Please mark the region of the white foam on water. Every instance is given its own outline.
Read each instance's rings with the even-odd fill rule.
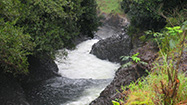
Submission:
[[[91,48],[93,44],[99,41],[100,40],[93,39],[92,40],[88,40],[81,43],[77,46],[75,50],[67,50],[68,54],[69,55],[65,58],[67,59],[62,59],[62,56],[57,56],[55,62],[57,63],[59,70],[59,72],[62,76],[74,79],[84,78],[89,79],[89,78],[96,79],[109,79],[113,78],[116,70],[118,69],[120,65],[115,63],[110,62],[106,60],[102,60],[91,54],[90,53]],[[62,105],[87,105],[92,101],[98,97],[100,93],[108,84],[109,83],[104,83],[106,84],[99,84],[99,85],[85,90],[79,98],[68,102]],[[59,50],[59,52],[63,52],[65,50]]]
[[[113,78],[115,71],[119,66],[119,64],[112,63],[106,60],[103,60],[99,59],[95,56],[89,53],[93,44],[97,42],[99,40],[93,39],[92,40],[88,40],[84,42],[83,42],[77,46],[75,50],[67,50],[68,54],[67,58],[66,59],[62,59],[58,58],[57,57],[56,64],[57,63],[59,70],[59,72],[61,75],[66,77],[75,79],[76,78],[87,78],[98,79],[102,79]],[[57,62],[57,61],[61,61],[59,62]]]

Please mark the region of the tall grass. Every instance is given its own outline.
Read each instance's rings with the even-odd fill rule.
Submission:
[[[164,100],[165,95],[162,90],[161,80],[163,84],[168,84],[169,80],[168,78],[168,74],[166,72],[164,73],[161,71],[157,71],[153,73],[150,73],[147,77],[143,79],[139,79],[139,80],[135,82],[130,84],[130,85],[123,88],[124,92],[128,93],[128,95],[122,99],[121,98],[121,103],[128,105],[144,105],[142,104],[151,105],[163,105],[163,104],[167,105],[171,105],[175,103],[176,104],[181,102],[182,101],[187,99],[187,79],[184,74],[185,73],[180,73],[178,74],[178,78],[180,82],[179,87],[178,87],[176,96],[175,100]],[[126,92],[126,89],[129,88],[128,92]],[[170,102],[165,104],[165,101]],[[172,91],[173,90],[169,91],[172,92]],[[125,100],[127,101],[124,101]]]

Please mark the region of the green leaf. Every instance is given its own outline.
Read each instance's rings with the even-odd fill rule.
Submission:
[[[187,30],[187,21],[185,21],[184,23],[183,21],[182,30]]]
[[[132,55],[132,57],[136,57],[140,54],[139,53],[135,53],[137,54]]]
[[[131,57],[129,56],[122,56],[119,58],[123,60],[121,61],[125,61],[129,59]]]
[[[173,27],[174,30],[178,30],[182,27],[178,26]]]
[[[140,58],[139,57],[131,57],[133,61],[135,61],[137,64],[140,60]]]
[[[120,103],[116,101],[114,101],[112,100],[113,105],[120,105]]]
[[[132,62],[127,62],[129,63],[126,63],[121,66],[122,68],[126,68],[132,65]]]
[[[172,38],[169,42],[169,45],[171,49],[176,48],[176,40],[175,42]]]
[[[166,29],[171,30],[173,29],[170,27],[166,27]]]

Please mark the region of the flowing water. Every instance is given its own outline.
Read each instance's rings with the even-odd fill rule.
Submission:
[[[87,105],[92,101],[98,97],[101,92],[112,80],[115,74],[115,71],[119,68],[119,64],[112,63],[106,60],[101,60],[99,59],[95,56],[89,53],[93,44],[99,41],[100,40],[94,39],[90,40],[87,40],[83,42],[76,46],[76,49],[72,50],[67,50],[65,51],[69,54],[65,57],[64,56],[64,50],[59,50],[59,52],[56,56],[56,60],[55,61],[58,66],[59,70],[60,77],[56,77],[48,79],[49,80],[40,81],[32,83],[32,82],[26,85],[24,85],[25,92],[27,97],[27,101],[28,101],[30,105]],[[106,38],[106,37],[105,33],[101,33],[103,34],[101,38]]]
[[[65,59],[61,56],[58,56],[65,50],[59,50],[59,55],[57,55],[56,62],[59,68],[59,72],[63,77],[67,77],[71,79],[84,79],[89,80],[89,79],[93,80],[100,81],[95,83],[96,85],[89,86],[89,87],[82,91],[82,92],[79,97],[71,100],[67,102],[62,104],[63,105],[87,105],[92,101],[99,96],[100,92],[109,84],[114,76],[115,72],[119,67],[119,64],[112,63],[106,60],[101,60],[89,53],[91,49],[92,45],[98,41],[97,39],[91,39],[93,40],[88,40],[81,43],[77,46],[75,50],[67,50],[68,54],[68,55]]]

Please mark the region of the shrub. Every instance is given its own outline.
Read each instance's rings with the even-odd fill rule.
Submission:
[[[95,0],[71,0],[73,1],[65,0],[11,0],[2,0],[1,2],[0,0],[2,10],[0,14],[4,19],[6,21],[13,21],[18,18],[17,23],[16,21],[16,26],[23,27],[24,33],[28,33],[32,36],[32,41],[36,43],[36,47],[34,49],[34,54],[38,56],[40,56],[44,54],[52,55],[53,56],[56,50],[60,48],[72,45],[71,42],[73,38],[74,38],[81,33],[85,35],[92,36],[93,36],[93,32],[97,30],[97,28],[99,25],[99,19],[96,14],[96,6]]]
[[[81,3],[81,7],[83,7],[83,13],[80,17],[78,21],[79,26],[80,24],[81,33],[90,37],[93,37],[94,36],[94,32],[97,31],[98,27],[99,26],[101,25],[100,21],[100,17],[97,17],[97,4],[95,0],[83,0]]]
[[[184,53],[184,51],[186,43],[185,44],[186,36],[186,22],[184,22],[182,28],[180,26],[172,27],[167,27],[167,30],[162,33],[155,33],[160,37],[156,37],[156,40],[160,49],[159,53],[159,57],[157,59],[154,63],[154,66],[148,76],[144,78],[142,78],[135,82],[130,84],[129,86],[122,86],[122,90],[125,90],[120,94],[124,94],[126,95],[122,95],[122,99],[117,99],[120,101],[114,103],[128,104],[126,105],[133,104],[138,104],[163,105],[161,104],[168,105],[177,105],[181,103],[186,103],[187,96],[186,91],[187,93],[187,79],[185,75],[186,74],[182,72],[178,73],[179,69],[179,66],[182,60],[182,56]],[[179,42],[175,44],[175,48],[170,43],[171,40],[177,41]]]
[[[82,33],[83,35],[93,36],[94,31],[96,31],[99,24],[99,19],[96,14],[96,6],[95,0],[0,0],[0,15],[3,20],[0,29],[2,34],[1,38],[6,42],[0,42],[4,45],[3,49],[7,52],[1,51],[1,53],[11,57],[6,57],[1,61],[4,71],[9,71],[13,73],[12,70],[15,69],[19,72],[26,71],[28,65],[26,56],[32,53],[34,56],[42,58],[45,57],[42,55],[48,55],[54,57],[56,50],[67,47],[72,46],[72,41],[74,38]],[[33,50],[29,49],[28,50],[30,43],[34,43],[36,46],[32,46]],[[21,42],[25,44],[24,46],[18,46]],[[18,57],[14,54],[18,54],[21,57]],[[7,30],[11,33],[6,33]],[[7,60],[10,64],[8,66]],[[18,39],[16,35],[20,37]],[[10,49],[6,49],[5,46]],[[13,22],[15,24],[10,24]],[[13,43],[12,45],[9,43]],[[16,67],[16,65],[20,67]],[[2,26],[7,25],[4,27]]]
[[[163,28],[166,24],[166,20],[168,21],[169,18],[176,17],[176,14],[174,17],[174,12],[177,13],[184,12],[180,14],[185,14],[186,9],[187,1],[183,0],[123,0],[121,4],[124,11],[128,16],[130,19],[131,25],[129,29],[129,30],[131,33],[131,34],[140,32],[147,30],[152,30],[157,31]],[[179,15],[177,17],[182,16],[182,18],[186,18],[185,16]],[[183,20],[181,23],[184,22]],[[141,31],[138,31],[139,30]]]
[[[13,26],[13,23],[7,22],[3,22],[5,21],[1,19],[0,22],[0,42],[0,66],[4,71],[2,72],[7,72],[11,73],[15,75],[15,74],[28,73],[28,68],[27,55],[33,54],[32,53],[33,48],[35,43],[31,42],[31,38],[29,34],[23,34],[23,29],[22,29],[18,27]]]

